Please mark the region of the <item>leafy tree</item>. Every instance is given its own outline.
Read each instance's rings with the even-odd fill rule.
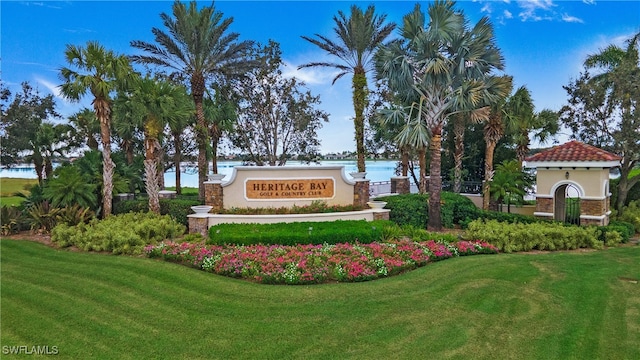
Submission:
[[[638,111],[640,74],[638,47],[640,40],[640,32],[626,42],[626,49],[611,45],[597,53],[589,56],[584,63],[585,71],[581,73],[578,79],[572,81],[564,88],[569,96],[568,104],[561,109],[561,120],[565,126],[572,130],[572,138],[609,150],[622,156],[621,175],[618,185],[618,196],[615,206],[618,211],[623,211],[629,190],[640,181],[640,174],[630,175],[640,160],[640,115]],[[588,71],[595,69],[599,72],[593,74]]]
[[[28,157],[34,164],[38,178],[41,184],[45,160],[42,156],[40,142],[47,140],[53,143],[44,145],[51,145],[58,140],[54,137],[45,140],[44,134],[40,134],[39,142],[37,138],[39,133],[42,133],[41,127],[50,118],[58,118],[59,116],[55,109],[55,102],[52,95],[42,96],[27,82],[23,82],[21,92],[12,97],[10,92],[6,87],[2,91],[2,116],[0,120],[0,159],[3,166],[11,166],[23,160],[22,155],[26,152]]]
[[[102,212],[104,218],[111,215],[113,191],[113,182],[114,164],[111,158],[111,116],[112,106],[111,93],[115,92],[119,85],[125,84],[133,72],[126,57],[107,50],[98,43],[89,41],[85,47],[72,45],[66,45],[65,56],[67,63],[75,69],[64,67],[60,69],[60,76],[63,82],[60,86],[61,93],[68,99],[78,101],[89,91],[93,97],[92,102],[96,116],[100,123],[100,133],[102,145],[103,177]]]
[[[231,138],[232,143],[241,150],[247,152],[251,161],[257,165],[284,165],[289,157],[294,154],[310,158],[316,157],[319,141],[316,133],[324,121],[328,121],[328,114],[314,107],[320,103],[318,96],[312,96],[310,92],[301,89],[305,85],[294,78],[284,78],[281,69],[282,64],[280,47],[278,43],[270,41],[268,45],[255,48],[254,57],[261,65],[247,75],[238,87],[240,100],[237,123]]]
[[[188,76],[195,107],[196,121],[196,141],[198,145],[199,198],[204,199],[204,182],[207,178],[207,123],[204,111],[203,101],[207,81],[217,76],[230,76],[236,74],[242,74],[253,66],[245,57],[246,52],[251,48],[251,41],[236,42],[240,34],[228,31],[234,18],[223,18],[223,13],[216,11],[213,3],[199,10],[196,2],[192,1],[187,5],[176,0],[172,7],[172,16],[166,13],[159,14],[168,33],[158,28],[152,28],[156,44],[142,41],[132,41],[130,45],[148,54],[131,56],[134,62],[157,65],[168,68],[177,73]]]
[[[477,104],[494,102],[505,89],[493,88],[488,81],[491,70],[503,68],[502,56],[495,42],[492,26],[486,16],[470,28],[463,12],[454,10],[454,2],[436,1],[428,7],[430,22],[425,24],[425,15],[421,10],[420,5],[416,5],[413,11],[404,17],[401,32],[401,39],[381,48],[377,55],[376,66],[379,77],[388,79],[389,85],[409,106],[399,109],[408,121],[398,138],[400,143],[406,143],[418,148],[430,147],[431,162],[430,167],[429,228],[436,231],[442,228],[440,209],[441,175],[441,141],[442,131],[452,113],[473,109]]]
[[[315,38],[301,36],[306,40],[317,46],[329,54],[338,58],[340,62],[313,62],[302,65],[298,68],[313,67],[328,67],[337,69],[339,72],[333,80],[333,84],[340,78],[348,73],[353,73],[352,83],[353,93],[353,103],[355,114],[354,122],[358,172],[365,172],[364,123],[364,112],[367,105],[367,82],[366,73],[373,68],[373,56],[374,52],[392,32],[395,28],[395,24],[384,24],[387,15],[375,15],[375,6],[371,5],[363,12],[357,5],[352,5],[349,18],[341,10],[333,19],[335,23],[334,30],[340,42],[335,42],[327,37],[317,34]]]

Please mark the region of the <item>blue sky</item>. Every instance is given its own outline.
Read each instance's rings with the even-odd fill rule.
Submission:
[[[624,45],[624,41],[640,30],[640,1],[610,1],[596,0],[560,1],[546,0],[524,1],[475,1],[457,1],[457,5],[473,23],[488,15],[495,28],[497,44],[502,49],[506,66],[504,73],[513,76],[516,88],[524,84],[531,91],[537,111],[544,109],[560,110],[568,97],[561,87],[580,74],[585,57],[611,44]],[[159,16],[161,12],[171,13],[171,1],[13,1],[1,0],[0,5],[0,65],[2,81],[13,90],[18,90],[22,81],[28,81],[43,94],[54,94],[58,99],[58,111],[65,116],[73,114],[81,105],[90,106],[88,98],[79,105],[67,102],[58,96],[58,69],[64,65],[65,44],[84,45],[90,40],[96,40],[106,47],[122,54],[133,54],[137,51],[128,45],[131,40],[153,41],[151,27],[162,27]],[[322,141],[322,152],[354,150],[350,77],[344,77],[331,86],[335,73],[327,69],[310,69],[296,70],[297,66],[311,61],[331,60],[320,50],[300,37],[318,34],[333,36],[333,16],[340,10],[348,14],[350,5],[355,3],[364,8],[373,3],[378,13],[387,14],[387,21],[401,22],[402,16],[411,11],[416,1],[236,1],[215,1],[216,8],[234,19],[231,30],[239,33],[242,40],[252,40],[264,43],[271,39],[280,43],[286,65],[285,74],[303,79],[312,92],[321,96],[321,108],[330,114],[330,122],[325,124],[319,135]],[[425,10],[430,2],[420,1]]]

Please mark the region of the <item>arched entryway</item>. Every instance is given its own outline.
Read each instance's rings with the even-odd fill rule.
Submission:
[[[578,187],[570,183],[566,183],[557,187],[554,194],[554,220],[571,224],[580,225],[580,197],[581,193]]]

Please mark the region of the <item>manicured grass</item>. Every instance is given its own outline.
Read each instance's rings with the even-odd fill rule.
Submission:
[[[12,196],[17,192],[20,192],[26,195],[31,193],[24,188],[37,184],[37,179],[8,178],[0,178],[0,206],[16,206],[23,202],[24,198],[16,196]]]
[[[327,359],[336,358],[390,359],[431,358],[486,359],[640,359],[640,246],[589,252],[477,256],[449,259],[394,277],[369,282],[304,286],[277,286],[261,285],[210,274],[180,265],[142,258],[61,251],[32,242],[1,240],[0,247],[2,272],[1,293],[1,342],[3,346],[20,345],[58,346],[59,358],[116,358],[121,359],[166,358],[176,359],[285,358]]]

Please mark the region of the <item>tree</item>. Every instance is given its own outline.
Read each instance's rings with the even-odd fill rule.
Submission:
[[[412,104],[401,109],[407,116],[407,124],[398,137],[399,143],[407,143],[417,148],[430,146],[431,161],[430,165],[429,228],[433,230],[441,230],[440,197],[442,183],[441,174],[441,141],[442,131],[450,116],[461,109],[472,109],[483,102],[488,103],[495,101],[500,95],[488,84],[487,79],[492,70],[503,68],[503,61],[499,50],[495,44],[493,29],[487,17],[483,18],[470,29],[463,12],[455,11],[453,2],[436,1],[428,7],[430,22],[425,25],[425,15],[417,4],[414,10],[403,18],[402,38],[386,46],[382,46],[377,56],[376,65],[378,76],[387,79],[390,88],[403,98],[403,102]]]
[[[72,45],[66,45],[65,58],[68,64],[76,69],[64,67],[60,69],[60,78],[64,83],[59,87],[63,96],[71,101],[78,101],[89,91],[93,97],[93,107],[100,124],[100,133],[102,146],[103,160],[103,218],[111,215],[112,206],[114,162],[111,158],[111,116],[112,104],[111,95],[120,85],[124,86],[133,72],[127,58],[103,47],[99,43],[89,41],[85,47]]]
[[[236,113],[235,104],[228,98],[230,90],[226,89],[224,91],[219,87],[214,90],[213,98],[209,97],[204,99],[204,109],[209,128],[209,137],[211,141],[212,163],[212,170],[214,174],[218,174],[218,166],[217,162],[218,152],[218,147],[224,133],[231,131],[237,118]]]
[[[145,162],[144,160],[145,185],[149,200],[149,210],[156,213],[160,213],[159,194],[159,177],[163,174],[158,172],[161,149],[160,140],[166,125],[192,114],[192,108],[188,103],[181,101],[186,93],[186,89],[176,86],[165,80],[158,80],[147,76],[137,79],[132,85],[127,100],[132,106],[139,108],[136,112],[143,115],[140,124],[143,130],[144,136]]]
[[[578,79],[572,81],[564,88],[569,96],[568,104],[561,109],[561,120],[565,126],[572,130],[572,138],[612,151],[622,156],[621,175],[618,185],[618,196],[615,206],[618,211],[623,211],[629,190],[640,181],[640,175],[629,176],[640,160],[640,114],[637,109],[640,98],[640,70],[638,48],[640,32],[626,41],[626,49],[611,45],[595,54],[588,56],[584,63],[585,69]],[[591,74],[588,70],[597,70],[597,74]]]
[[[97,139],[100,133],[100,123],[96,117],[95,112],[87,108],[83,108],[69,117],[68,120],[75,130],[75,141],[81,144],[85,144],[92,150],[98,150],[99,146]]]
[[[490,190],[493,198],[500,205],[506,202],[507,206],[507,210],[510,214],[510,208],[511,204],[521,204],[529,182],[528,176],[521,170],[521,166],[517,160],[513,160],[509,161],[506,161],[498,165],[493,179],[490,184]]]
[[[257,165],[284,165],[290,156],[295,154],[299,157],[314,158],[317,154],[319,143],[317,132],[323,121],[328,121],[328,114],[314,107],[320,103],[318,96],[312,96],[310,92],[301,89],[305,85],[296,79],[283,77],[281,69],[282,64],[280,47],[278,43],[270,41],[268,45],[256,48],[254,56],[261,65],[247,75],[238,87],[240,101],[237,113],[237,122],[231,140],[234,145],[248,154],[251,161]]]
[[[40,183],[42,183],[44,170],[44,160],[41,153],[40,143],[37,138],[42,126],[50,118],[54,119],[60,117],[55,108],[55,102],[52,95],[42,96],[27,82],[23,82],[21,92],[12,97],[10,91],[4,87],[2,91],[2,117],[0,121],[0,159],[3,166],[11,166],[23,161],[22,155],[26,154],[34,165]],[[45,140],[41,134],[40,141]],[[57,140],[52,138],[52,142]]]
[[[217,76],[230,76],[243,73],[254,65],[245,60],[245,55],[252,45],[249,41],[237,42],[239,34],[227,31],[234,18],[223,18],[223,13],[216,11],[213,3],[198,10],[196,1],[191,1],[188,6],[176,0],[172,6],[173,17],[165,13],[160,14],[162,22],[168,33],[158,28],[151,28],[157,44],[141,41],[132,41],[130,45],[149,54],[132,56],[133,61],[140,63],[159,65],[188,76],[195,107],[196,123],[196,141],[198,145],[199,198],[204,199],[204,182],[207,178],[207,136],[208,130],[203,104],[203,100],[207,81]]]
[[[485,143],[485,164],[483,188],[483,209],[488,211],[490,202],[490,185],[493,179],[494,171],[493,167],[494,161],[494,155],[497,144],[504,135],[508,125],[506,122],[508,118],[506,115],[506,98],[505,96],[492,104],[489,116],[484,124],[483,131]],[[501,78],[508,84],[510,89],[512,86],[512,77],[508,76]]]
[[[366,74],[373,66],[373,56],[374,52],[392,32],[395,28],[395,24],[384,24],[387,15],[376,15],[374,6],[370,5],[364,13],[357,5],[352,5],[349,19],[341,10],[333,19],[335,23],[334,30],[340,42],[335,42],[324,36],[315,33],[316,38],[301,36],[306,40],[317,46],[329,54],[338,58],[340,62],[313,62],[302,65],[298,68],[313,67],[328,67],[337,69],[339,72],[333,80],[333,84],[340,78],[348,73],[353,73],[352,83],[353,93],[353,103],[355,114],[354,122],[358,172],[365,172],[364,123],[364,111],[367,105],[367,81]]]
[[[54,176],[50,178],[43,190],[43,195],[45,199],[49,200],[54,207],[61,207],[72,206],[76,204],[84,208],[95,209],[97,205],[97,198],[95,192],[97,184],[93,183],[82,174],[77,166],[72,166],[66,165],[56,169]]]
[[[509,99],[506,108],[512,135],[516,144],[516,155],[521,167],[525,157],[529,154],[530,137],[530,133],[534,132],[533,137],[544,143],[550,137],[556,134],[559,129],[559,121],[558,114],[549,109],[545,109],[538,113],[535,113],[535,107],[530,92],[525,86],[521,86]]]

